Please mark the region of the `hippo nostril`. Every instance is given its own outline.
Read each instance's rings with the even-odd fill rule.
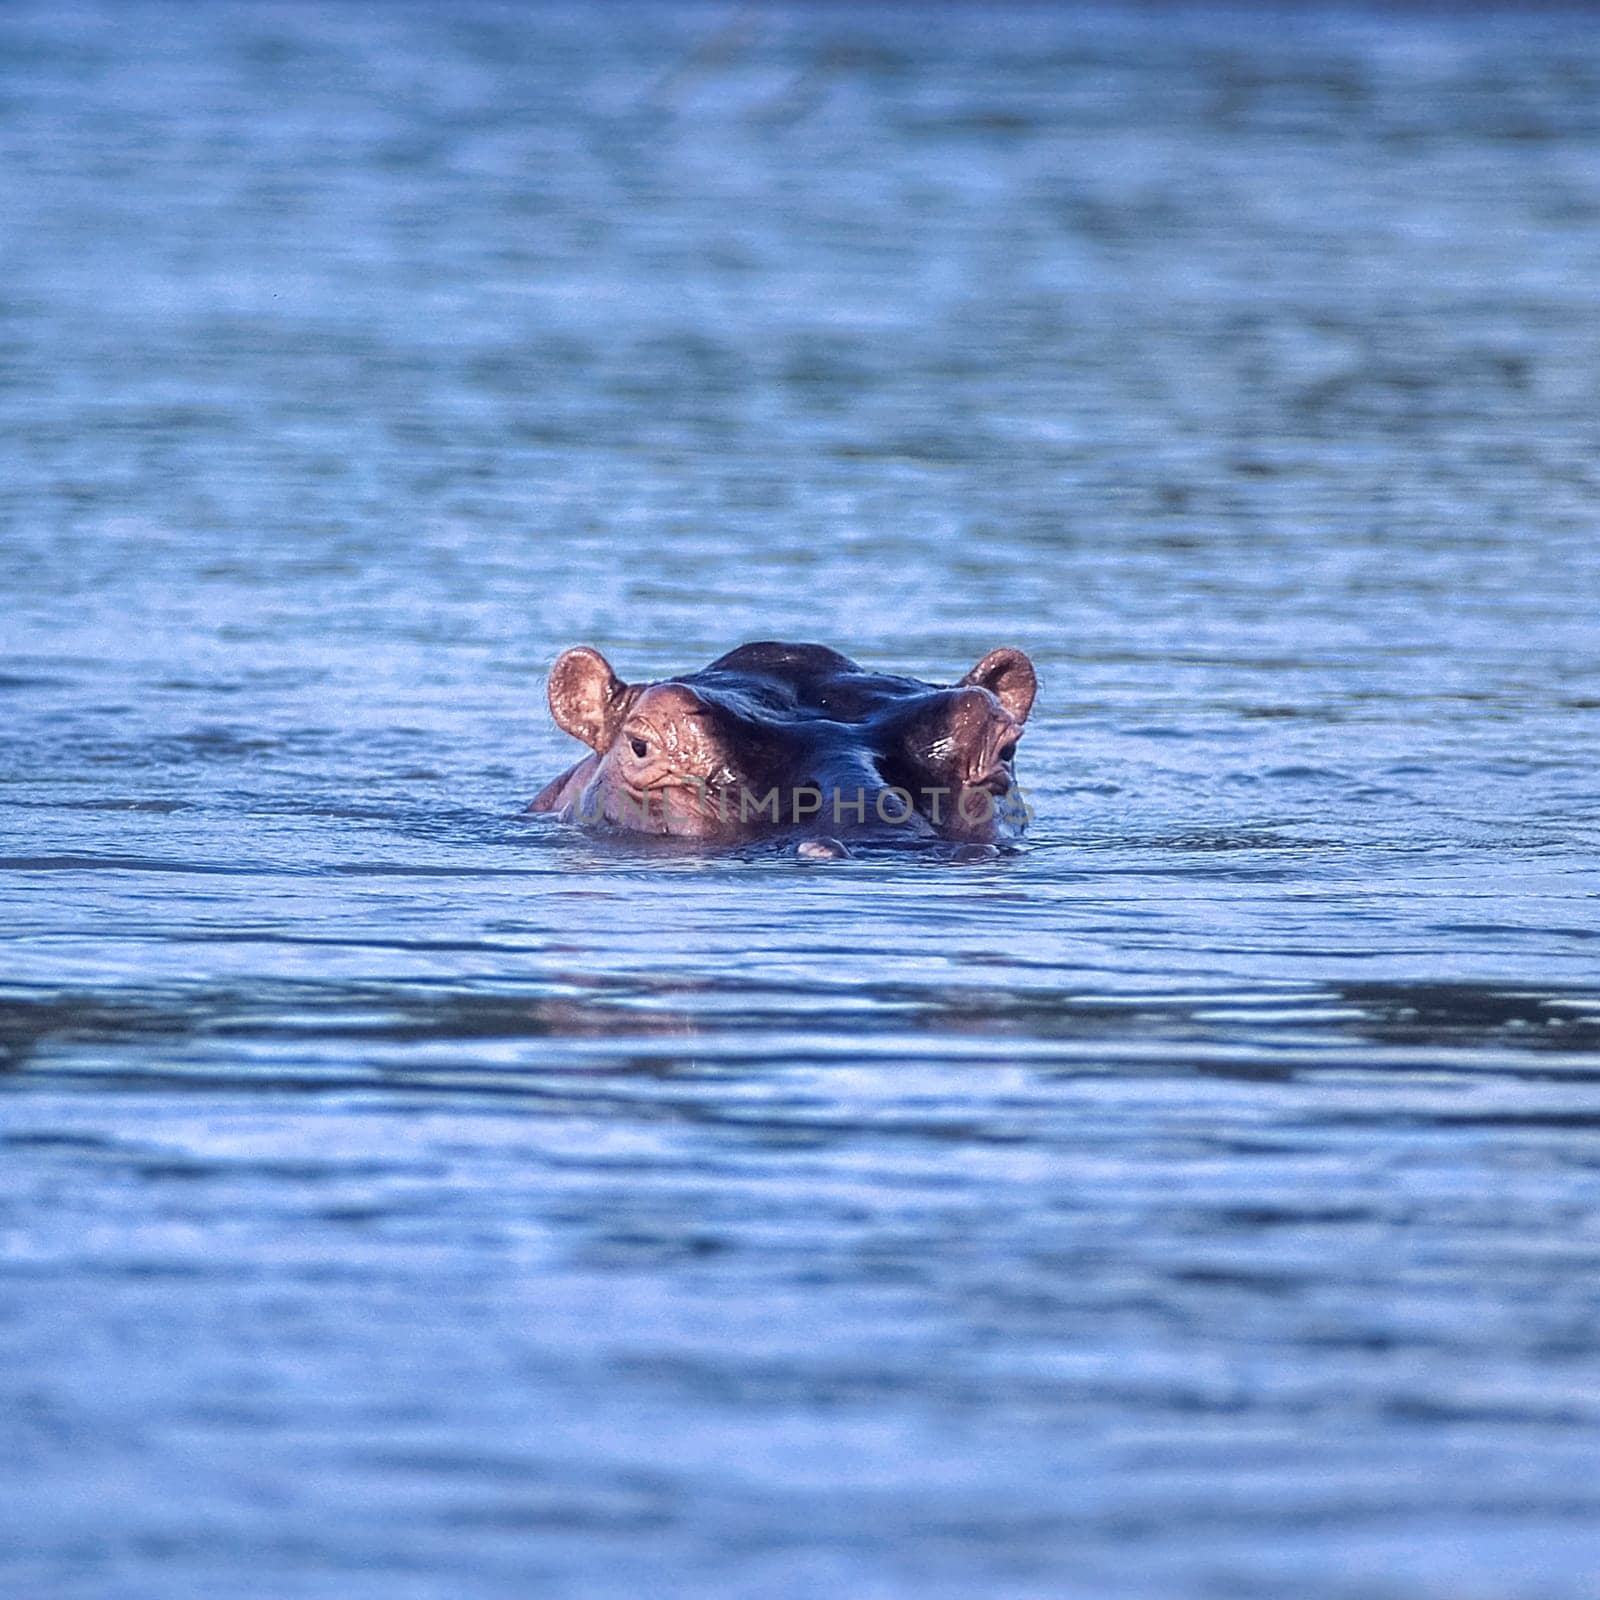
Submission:
[[[1001,747],[997,753],[998,760],[1003,763],[1009,763],[1014,759],[1017,748],[1017,740],[1011,740]]]
[[[638,737],[631,737],[630,746],[635,757],[641,759],[646,756],[648,749],[647,741]]]

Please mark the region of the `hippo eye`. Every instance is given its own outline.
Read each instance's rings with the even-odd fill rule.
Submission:
[[[1010,763],[1016,754],[1017,746],[1017,740],[1012,740],[1001,747],[998,752],[998,756],[1001,762]]]
[[[631,736],[629,742],[633,753],[636,758],[644,758],[648,750],[648,745],[646,739],[636,736]]]

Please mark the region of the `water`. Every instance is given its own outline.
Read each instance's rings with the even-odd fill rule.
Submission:
[[[434,1596],[1589,1597],[1600,1561],[1600,918],[1600,629],[1600,36],[1580,13],[595,9],[13,4],[0,13],[0,639],[0,1088],[0,1576],[16,1596],[434,1600]],[[631,677],[685,669],[757,637],[820,639],[880,668],[949,678],[999,643],[1028,649],[1044,684],[1018,763],[1040,818],[1025,854],[965,866],[894,854],[832,864],[609,846],[514,812],[576,753],[544,714],[541,676],[563,645],[595,642]]]

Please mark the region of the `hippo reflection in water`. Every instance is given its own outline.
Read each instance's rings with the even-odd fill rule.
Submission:
[[[1029,818],[1012,770],[1016,747],[1036,695],[1036,674],[1026,654],[1011,648],[994,649],[953,686],[866,671],[846,657],[821,645],[762,642],[742,645],[695,672],[652,683],[625,685],[596,650],[581,646],[562,653],[549,676],[549,703],[557,724],[592,748],[592,752],[549,784],[526,808],[601,827],[725,842],[775,834],[994,842],[1019,835]]]

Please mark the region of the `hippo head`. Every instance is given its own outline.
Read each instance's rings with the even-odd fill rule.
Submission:
[[[549,697],[553,718],[594,752],[549,785],[528,807],[594,825],[707,839],[737,838],[775,829],[831,833],[871,830],[886,836],[986,841],[1019,832],[1027,814],[1016,793],[1012,759],[1037,689],[1033,667],[1019,650],[993,650],[954,687],[869,672],[824,646],[766,642],[742,646],[694,673],[643,685],[624,684],[597,650],[581,646],[563,653],[550,674]]]
[[[1016,791],[1014,759],[1038,687],[1030,660],[1019,650],[1004,648],[990,652],[954,687],[907,696],[899,710],[881,714],[875,736],[879,768],[888,783],[907,792],[944,837],[987,841],[1025,825],[1025,812]]]
[[[564,652],[550,673],[550,711],[560,725],[596,752],[566,775],[560,801],[575,819],[645,832],[696,838],[738,837],[766,826],[797,826],[813,816],[813,794],[825,795],[830,784],[863,780],[848,743],[827,738],[825,727],[799,714],[792,698],[757,679],[710,672],[639,685],[621,682],[599,651],[582,646]]]

